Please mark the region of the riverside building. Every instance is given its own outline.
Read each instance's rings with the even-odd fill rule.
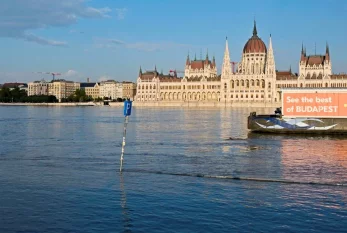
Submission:
[[[76,89],[80,89],[80,83],[71,81],[69,81],[62,79],[58,79],[56,80],[52,80],[48,85],[48,95],[54,95],[59,101],[60,103],[63,98],[66,98],[75,93]]]
[[[85,91],[86,95],[92,97],[94,99],[98,98],[100,94],[100,83],[96,82],[95,83],[91,82],[86,82],[88,83],[80,83],[80,89]]]
[[[42,81],[38,81],[30,82],[28,84],[28,96],[41,95],[48,95],[48,88],[49,82],[44,81],[46,80],[40,80]]]
[[[136,83],[125,81],[123,81],[122,84],[123,95],[122,98],[128,98],[132,100],[134,100],[134,98],[136,94],[136,85],[137,87]]]
[[[46,80],[36,81],[28,83],[28,94],[29,96],[36,95],[52,95],[56,97],[59,101],[60,103],[63,98],[66,98],[73,94],[74,94],[75,90],[80,88],[80,83],[71,81],[69,81],[62,79],[56,79],[58,80],[53,80],[49,82],[44,81]]]
[[[114,100],[118,98],[122,98],[123,96],[123,84],[114,80],[108,80],[106,81],[102,81],[100,84],[100,97],[103,98],[108,98],[112,100]]]
[[[217,76],[217,71],[215,59],[209,60],[208,54],[206,54],[206,58],[198,60],[196,58],[191,61],[188,54],[183,78],[177,76],[177,72],[173,72],[173,75],[168,74],[158,73],[156,68],[152,71],[147,71],[143,73],[140,67],[139,76],[137,80],[137,91],[136,100],[139,101],[219,101],[220,89],[220,76]]]
[[[283,71],[277,71],[276,66],[271,35],[267,46],[258,35],[256,23],[254,21],[253,34],[244,45],[240,62],[238,62],[235,70],[231,69],[235,62],[231,62],[228,44],[228,40],[226,39],[223,61],[220,75],[217,74],[216,62],[214,57],[210,61],[207,53],[205,59],[196,60],[196,56],[192,61],[188,56],[186,60],[183,78],[178,77],[176,72],[172,75],[166,75],[157,72],[156,68],[152,71],[147,71],[143,73],[141,67],[140,69],[137,81],[137,91],[135,101],[216,101],[228,103],[237,102],[249,102],[276,103],[281,101],[281,88],[291,87],[302,88],[308,87],[313,88],[347,87],[347,75],[343,74],[333,74],[331,58],[328,44],[323,55],[307,55],[304,46],[302,46],[299,64],[299,74],[292,73],[291,69]]]

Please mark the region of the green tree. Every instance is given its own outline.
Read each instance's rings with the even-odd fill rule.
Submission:
[[[11,92],[9,88],[7,87],[3,87],[0,91],[0,97],[2,98],[7,97],[11,97]]]

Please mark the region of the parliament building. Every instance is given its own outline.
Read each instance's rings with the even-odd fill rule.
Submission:
[[[210,60],[207,52],[205,59],[190,59],[189,54],[187,57],[184,72],[184,77],[178,77],[176,72],[167,75],[157,72],[156,66],[152,71],[142,72],[141,67],[137,81],[137,94],[135,99],[137,101],[218,101],[227,103],[236,102],[271,102],[273,103],[281,101],[281,88],[297,88],[312,87],[317,88],[340,87],[347,87],[347,75],[343,74],[333,74],[330,54],[328,44],[324,55],[307,55],[304,46],[302,46],[299,64],[299,74],[293,74],[291,70],[283,71],[276,70],[274,54],[271,36],[270,34],[268,47],[258,35],[256,24],[254,21],[253,34],[249,39],[244,46],[241,60],[237,65],[235,70],[232,69],[232,65],[236,65],[231,62],[227,38],[226,42],[221,72],[218,76],[215,57]]]

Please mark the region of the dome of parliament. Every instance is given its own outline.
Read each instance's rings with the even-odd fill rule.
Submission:
[[[266,53],[267,49],[265,43],[258,37],[257,32],[256,25],[254,21],[254,23],[253,36],[248,40],[244,47],[243,52],[244,53]]]

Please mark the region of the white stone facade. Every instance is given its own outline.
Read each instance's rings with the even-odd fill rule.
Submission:
[[[108,80],[100,83],[100,97],[102,98],[106,97],[111,99],[114,100],[118,98],[122,98],[123,96],[123,87],[122,83],[114,81],[115,80]]]
[[[48,95],[48,88],[49,82],[44,81],[46,80],[42,80],[40,81],[36,81],[28,83],[28,96],[41,95]]]
[[[226,42],[224,56],[222,66],[221,75],[217,76],[217,70],[215,60],[209,61],[207,54],[205,60],[190,60],[188,55],[185,66],[184,74],[184,78],[178,78],[176,72],[174,76],[159,74],[156,70],[142,73],[141,68],[137,81],[137,90],[136,101],[219,101],[232,104],[237,102],[244,103],[258,102],[265,103],[277,103],[281,101],[281,88],[286,88],[290,87],[303,88],[307,87],[312,88],[347,87],[347,75],[343,74],[333,74],[328,44],[326,47],[326,51],[324,55],[313,55],[307,56],[304,48],[302,48],[299,66],[299,74],[293,74],[290,69],[287,71],[277,71],[275,61],[271,35],[269,39],[268,46],[258,37],[256,25],[254,21],[253,35],[247,42],[244,47],[241,59],[235,71],[232,68],[227,39]]]
[[[219,101],[220,91],[220,78],[215,75],[216,71],[214,66],[213,69],[206,69],[210,72],[207,72],[204,68],[198,77],[196,72],[193,76],[180,78],[175,74],[174,76],[159,74],[156,70],[143,73],[140,68],[139,76],[137,80],[137,88],[136,101]],[[203,60],[190,61],[195,65],[203,67],[203,63],[212,64],[216,62]],[[202,76],[202,74],[206,74],[206,76]]]
[[[332,67],[329,49],[328,44],[326,47],[326,51],[324,55],[311,55],[307,56],[304,47],[302,47],[301,58],[299,64],[299,74],[297,75],[292,74],[291,70],[289,71],[281,71],[276,73],[276,81],[277,95],[280,99],[280,88],[323,88],[338,87],[347,88],[347,74],[332,74]]]
[[[316,55],[307,56],[306,53],[306,48],[305,50],[302,46],[301,57],[299,64],[299,78],[304,79],[325,79],[332,75],[332,67],[330,58],[330,54],[328,45],[326,45],[326,51],[325,55]]]
[[[278,101],[278,97],[276,95],[276,76],[274,56],[273,52],[271,35],[269,41],[268,50],[257,34],[256,26],[254,23],[253,35],[246,44],[243,51],[241,62],[237,67],[237,71],[234,74],[231,69],[230,56],[228,46],[228,42],[226,41],[222,70],[222,75],[221,79],[222,85],[221,94],[221,101],[228,102],[272,102]]]
[[[184,76],[188,79],[192,78],[205,77],[210,78],[218,76],[217,75],[217,69],[214,56],[212,62],[208,59],[208,54],[206,54],[206,59],[204,60],[197,60],[195,56],[195,59],[191,61],[188,54],[185,67]]]

